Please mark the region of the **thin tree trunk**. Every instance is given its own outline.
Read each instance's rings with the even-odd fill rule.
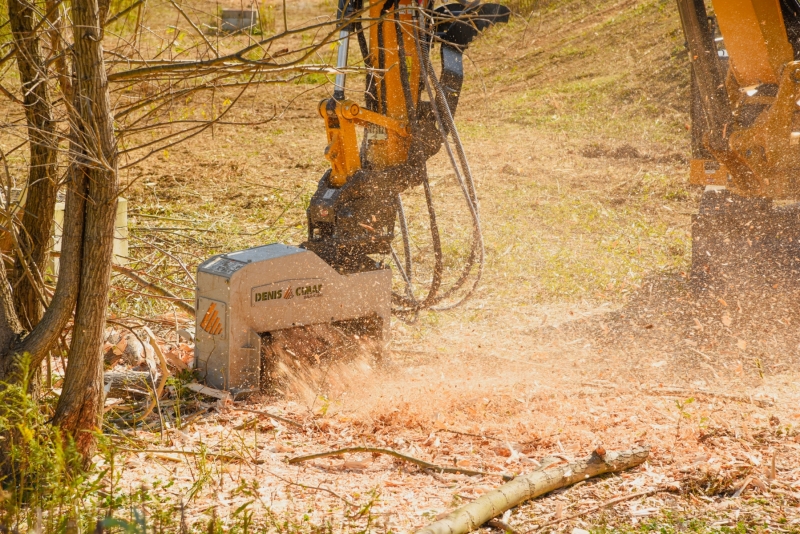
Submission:
[[[34,6],[26,0],[8,0],[8,7],[10,24],[17,49],[16,59],[20,78],[27,123],[30,148],[30,163],[25,206],[19,237],[19,247],[14,269],[13,278],[15,283],[14,302],[22,326],[29,331],[40,321],[43,312],[41,279],[46,269],[50,245],[56,199],[57,185],[54,177],[57,151],[57,142],[51,104],[48,92],[48,74],[40,51],[39,38],[35,29]]]
[[[7,277],[5,262],[0,257],[0,354],[7,354],[13,347],[18,340],[23,330],[20,324],[14,307],[13,298],[11,287]]]
[[[87,190],[87,178],[82,168],[74,163],[70,167],[68,174],[64,221],[60,259],[59,275],[54,295],[41,320],[29,335],[24,338],[4,360],[0,380],[19,382],[23,378],[19,373],[20,355],[29,354],[31,368],[38,368],[48,351],[56,342],[72,315],[76,305],[81,276],[84,219]],[[80,149],[74,140],[71,145],[71,153],[76,153]]]
[[[59,85],[65,101],[71,102],[72,98],[72,92],[67,63],[67,56],[64,52],[64,48],[61,41],[64,24],[64,17],[60,16],[59,0],[45,0],[45,5],[46,11],[49,15],[49,22],[47,30],[47,34],[49,38],[49,59],[53,58],[55,70],[57,74]]]
[[[77,134],[77,143],[80,148],[75,164],[87,177],[87,191],[81,272],[73,336],[63,389],[56,408],[54,421],[75,440],[78,449],[87,461],[93,452],[95,443],[93,432],[99,429],[102,415],[103,393],[103,368],[102,347],[111,271],[114,226],[118,190],[116,141],[110,109],[107,75],[103,64],[101,13],[108,10],[98,5],[97,0],[73,0],[72,11],[74,46],[73,51],[75,80],[73,88],[75,114],[72,127]]]

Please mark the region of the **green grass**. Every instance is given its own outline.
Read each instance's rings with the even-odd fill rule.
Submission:
[[[560,193],[556,188],[530,183],[518,190],[508,189],[497,209],[502,209],[504,219],[502,223],[485,229],[490,250],[489,272],[515,289],[508,297],[513,303],[547,302],[589,298],[607,299],[636,286],[645,277],[655,272],[681,271],[687,267],[689,240],[687,229],[678,229],[648,214],[646,207],[672,203],[674,209],[680,209],[685,198],[683,188],[663,175],[645,175],[624,198],[624,204],[617,206],[586,192],[566,191]],[[527,227],[536,231],[519,231]]]

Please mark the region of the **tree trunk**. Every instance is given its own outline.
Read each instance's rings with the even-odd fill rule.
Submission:
[[[66,200],[59,273],[56,289],[52,299],[41,320],[30,334],[8,352],[2,351],[4,355],[0,372],[0,382],[21,382],[25,377],[20,374],[21,355],[29,354],[29,368],[38,368],[49,350],[55,343],[72,316],[77,299],[81,273],[85,208],[87,192],[87,180],[85,174],[78,166],[72,164],[68,173]],[[73,154],[79,151],[78,143],[73,142],[70,149]]]
[[[7,276],[5,263],[0,257],[0,354],[7,354],[15,345],[23,331],[14,307],[12,289]]]
[[[87,180],[87,199],[85,210],[81,272],[72,343],[62,392],[53,421],[75,440],[78,449],[88,461],[94,450],[95,441],[93,432],[99,430],[103,404],[103,368],[102,347],[111,271],[113,236],[118,190],[116,141],[110,109],[107,75],[103,63],[101,12],[97,0],[73,0],[72,6],[74,71],[72,128],[75,134],[78,153],[74,155],[76,172],[82,172]]]
[[[40,52],[39,37],[35,31],[34,6],[26,0],[8,0],[8,7],[10,24],[17,50],[16,58],[20,79],[27,122],[30,148],[30,160],[25,207],[18,239],[18,245],[13,276],[15,285],[14,298],[15,307],[22,326],[29,331],[40,321],[43,312],[42,293],[42,278],[47,266],[54,216],[57,188],[55,173],[57,142],[51,104],[48,92],[48,77],[47,70]]]

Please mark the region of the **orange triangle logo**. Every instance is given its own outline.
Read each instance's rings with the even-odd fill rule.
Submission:
[[[212,335],[217,335],[221,333],[223,329],[216,305],[216,303],[212,303],[209,307],[200,324],[200,327],[205,331]]]
[[[290,285],[285,292],[283,298],[285,299],[289,299],[293,298],[292,288]]]

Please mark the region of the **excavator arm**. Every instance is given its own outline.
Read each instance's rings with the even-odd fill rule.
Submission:
[[[791,279],[797,281],[800,267],[800,211],[798,205],[776,206],[774,201],[800,200],[800,60],[800,4],[795,0],[712,0],[713,11],[708,11],[704,0],[677,0],[692,70],[692,127],[693,157],[690,167],[690,183],[705,187],[699,211],[692,222],[692,276],[703,287],[743,287],[753,280],[765,281],[773,286]]]
[[[339,7],[340,21],[356,20],[343,28],[339,36],[338,68],[347,68],[349,44],[352,35],[357,37],[367,75],[362,104],[348,98],[345,73],[337,75],[332,96],[319,104],[319,112],[325,122],[328,144],[324,154],[332,166],[321,179],[308,209],[308,239],[303,245],[342,273],[375,269],[380,266],[370,255],[390,255],[400,193],[427,180],[426,161],[439,151],[448,129],[444,116],[452,118],[457,107],[463,81],[462,54],[473,39],[487,26],[508,20],[510,10],[497,4],[449,4],[434,10],[431,0],[341,0]],[[441,73],[434,73],[430,58],[431,48],[436,45],[441,47]],[[440,94],[426,95],[426,77],[436,76],[442,89]],[[363,136],[359,143],[358,128],[363,128]]]

